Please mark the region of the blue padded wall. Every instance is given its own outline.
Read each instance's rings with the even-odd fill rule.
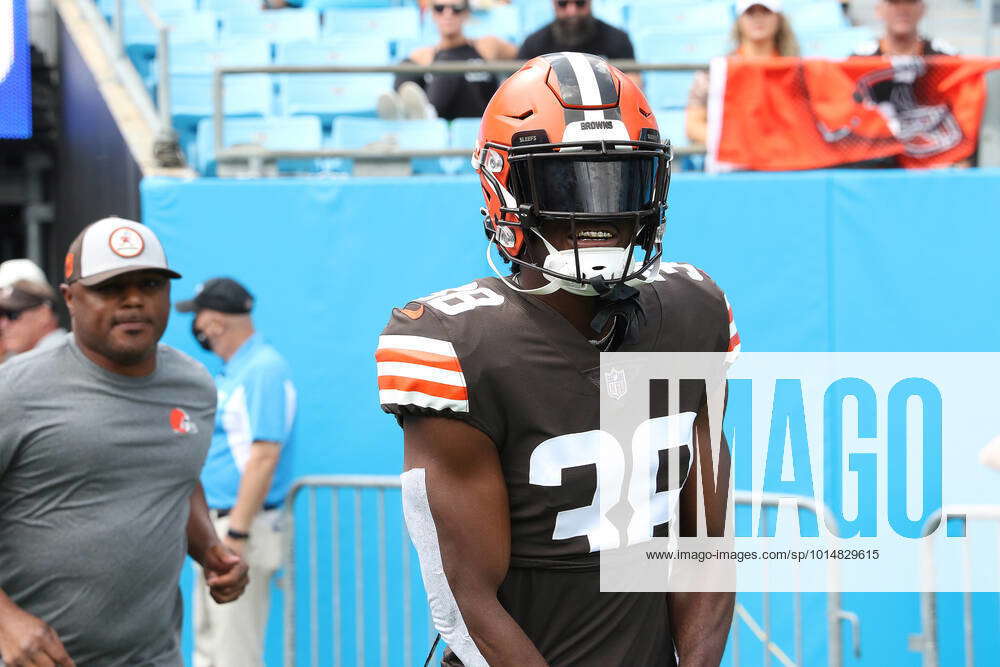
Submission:
[[[401,437],[395,422],[378,410],[373,355],[377,337],[394,305],[489,274],[483,258],[485,240],[479,218],[480,188],[474,176],[399,179],[145,180],[142,187],[143,220],[159,232],[172,263],[186,276],[174,284],[174,300],[189,297],[197,283],[214,275],[230,275],[246,282],[258,298],[257,325],[289,358],[299,388],[300,414],[295,474],[352,473],[397,474],[401,465]],[[746,351],[995,350],[1000,344],[1000,319],[992,313],[1000,295],[995,256],[1000,236],[994,213],[1000,209],[1000,170],[921,172],[830,171],[793,174],[677,175],[672,185],[667,236],[667,258],[694,263],[710,273],[730,295]],[[906,635],[920,631],[916,595],[845,595],[844,607],[861,614],[864,655],[860,663],[849,656],[849,639],[845,631],[846,665],[919,665],[919,654],[907,652]],[[959,598],[941,596],[943,664],[962,664]],[[165,340],[217,368],[217,362],[197,349],[190,333],[190,317],[173,315]],[[996,606],[990,601],[977,623],[977,655],[997,655]],[[807,664],[824,664],[825,638],[806,632]],[[272,618],[268,664],[280,665],[280,619]],[[753,664],[750,642],[743,641],[743,664]],[[822,606],[816,601],[807,601],[807,613]]]

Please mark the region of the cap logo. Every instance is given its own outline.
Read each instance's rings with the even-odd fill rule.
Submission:
[[[65,279],[68,280],[70,279],[73,273],[75,261],[75,257],[74,253],[70,252],[66,255],[64,266],[64,271]]]
[[[113,252],[119,256],[125,258],[132,258],[137,256],[143,252],[144,248],[144,242],[140,234],[134,229],[127,227],[120,227],[112,232],[109,238],[109,245]]]

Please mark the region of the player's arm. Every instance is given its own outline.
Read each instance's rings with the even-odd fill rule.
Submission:
[[[188,554],[203,567],[206,577],[206,582],[215,601],[221,603],[230,602],[238,598],[244,591],[248,582],[248,566],[241,556],[228,548],[220,541],[210,518],[203,488],[200,482],[196,482],[195,487],[190,496],[190,510],[187,527]]]
[[[10,667],[58,665],[64,667],[76,665],[66,651],[56,632],[42,620],[30,614],[18,606],[0,589],[0,662]]]
[[[669,617],[676,650],[682,664],[686,667],[706,665],[717,666],[721,661],[732,620],[735,601],[735,592],[670,592],[668,596]],[[696,465],[701,474],[696,474],[693,467],[681,492],[680,507],[680,532],[682,536],[697,534],[699,504],[697,496],[701,493],[704,500],[705,525],[708,536],[723,536],[725,531],[731,463],[729,448],[724,434],[720,434],[720,445],[717,471],[715,466],[709,429],[708,411],[703,407],[695,421],[695,447]],[[702,482],[700,490],[698,483],[699,476]]]
[[[506,488],[496,447],[484,433],[464,422],[446,418],[406,416],[403,423],[405,447],[403,485],[404,509],[411,538],[417,547],[435,622],[448,644],[466,666],[534,666],[546,664],[539,651],[497,600],[497,592],[508,571],[510,552],[510,521]]]

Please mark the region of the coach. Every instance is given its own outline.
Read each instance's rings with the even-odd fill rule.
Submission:
[[[296,394],[288,365],[282,356],[256,332],[251,314],[255,300],[244,286],[230,278],[214,278],[201,285],[193,299],[176,304],[177,311],[195,313],[192,329],[198,344],[219,356],[226,364],[216,379],[218,394],[218,412],[211,446],[202,477],[217,532],[227,544],[249,562],[251,582],[244,597],[236,604],[220,606],[209,600],[202,586],[195,587],[194,606],[196,667],[253,667],[263,665],[263,646],[270,602],[270,580],[281,564],[281,507],[291,482],[292,435],[296,405]]]
[[[69,247],[62,293],[72,320],[73,335],[56,347],[15,359],[0,367],[0,571],[0,656],[7,667],[88,664],[106,667],[137,664],[172,667],[183,664],[179,644],[182,610],[178,581],[186,551],[203,567],[212,596],[221,603],[237,599],[247,584],[247,567],[241,558],[223,545],[214,532],[198,476],[210,442],[216,397],[211,378],[197,362],[159,342],[169,317],[170,279],[180,277],[168,266],[161,244],[151,230],[136,222],[108,217],[87,227]]]

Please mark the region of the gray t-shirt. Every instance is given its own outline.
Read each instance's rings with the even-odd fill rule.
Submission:
[[[0,587],[19,606],[53,626],[77,665],[182,665],[178,639],[183,606],[177,582],[185,556],[189,498],[202,468],[213,431],[216,393],[212,378],[200,364],[168,346],[159,345],[156,372],[145,378],[131,378],[108,372],[86,358],[69,335],[61,346],[17,357],[0,367]]]

